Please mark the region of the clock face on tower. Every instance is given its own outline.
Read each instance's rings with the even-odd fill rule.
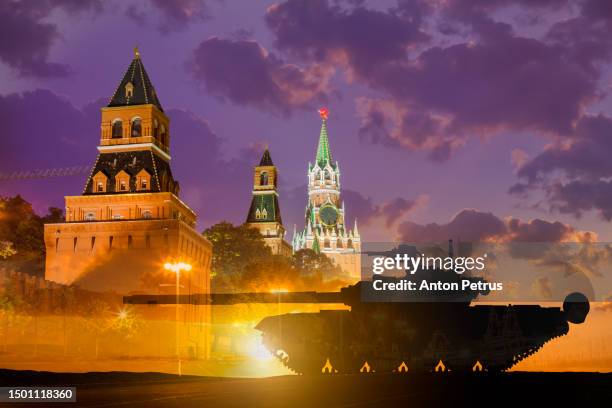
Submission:
[[[338,221],[338,211],[333,205],[327,204],[320,208],[319,212],[319,216],[322,223],[326,226],[330,227],[336,225]]]

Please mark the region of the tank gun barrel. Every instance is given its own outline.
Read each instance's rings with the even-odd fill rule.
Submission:
[[[156,295],[144,294],[123,296],[123,304],[170,304],[217,305],[231,305],[243,303],[344,303],[340,292],[322,292],[307,291],[303,292],[267,292],[233,293],[199,294],[181,295],[162,294]]]

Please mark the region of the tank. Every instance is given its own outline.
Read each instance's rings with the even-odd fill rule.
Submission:
[[[569,323],[583,323],[589,311],[589,300],[580,293],[568,294],[562,307],[544,307],[537,305],[470,305],[475,298],[487,293],[467,290],[437,293],[435,298],[411,299],[407,301],[400,299],[373,301],[367,296],[372,287],[371,281],[362,281],[334,292],[254,293],[197,295],[176,297],[169,295],[135,295],[124,297],[124,303],[167,304],[179,303],[223,305],[243,303],[340,303],[349,306],[351,310],[325,310],[315,313],[292,313],[266,317],[255,326],[261,332],[264,346],[288,368],[297,374],[379,372],[489,371],[498,372],[506,370],[537,351],[550,340],[569,333]],[[459,279],[469,279],[475,282],[484,280],[479,278],[460,277],[452,271],[428,271],[428,280],[452,282]],[[397,281],[402,278],[380,278],[389,282]],[[408,275],[403,278],[414,279],[416,275]]]
[[[501,306],[482,305],[470,306],[470,302],[457,301],[443,302],[363,302],[360,291],[371,286],[370,282],[361,282],[343,289],[338,296],[351,310],[324,310],[318,313],[297,313],[266,317],[255,328],[262,332],[264,346],[290,369],[298,374],[378,372],[482,371],[497,372],[506,370],[537,351],[551,339],[567,334],[570,323],[583,323],[589,310],[589,302],[583,294],[574,293],[567,296],[562,308],[533,305]]]

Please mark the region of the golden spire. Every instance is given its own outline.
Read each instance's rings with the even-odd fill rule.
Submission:
[[[138,47],[134,47],[134,56],[135,58],[139,58],[140,57],[140,53],[139,52]]]

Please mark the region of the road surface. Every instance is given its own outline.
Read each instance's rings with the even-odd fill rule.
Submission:
[[[0,386],[60,385],[77,387],[77,403],[67,404],[38,403],[0,404],[0,406],[33,407],[77,406],[82,407],[216,407],[264,408],[285,407],[383,407],[406,406],[485,406],[508,405],[531,406],[535,405],[564,407],[574,403],[583,406],[608,403],[612,398],[612,374],[578,373],[509,373],[498,375],[461,375],[454,373],[419,375],[413,373],[390,375],[365,374],[348,376],[342,375],[314,376],[287,376],[257,379],[242,379],[178,376],[154,373],[50,373],[27,371],[0,370]]]

